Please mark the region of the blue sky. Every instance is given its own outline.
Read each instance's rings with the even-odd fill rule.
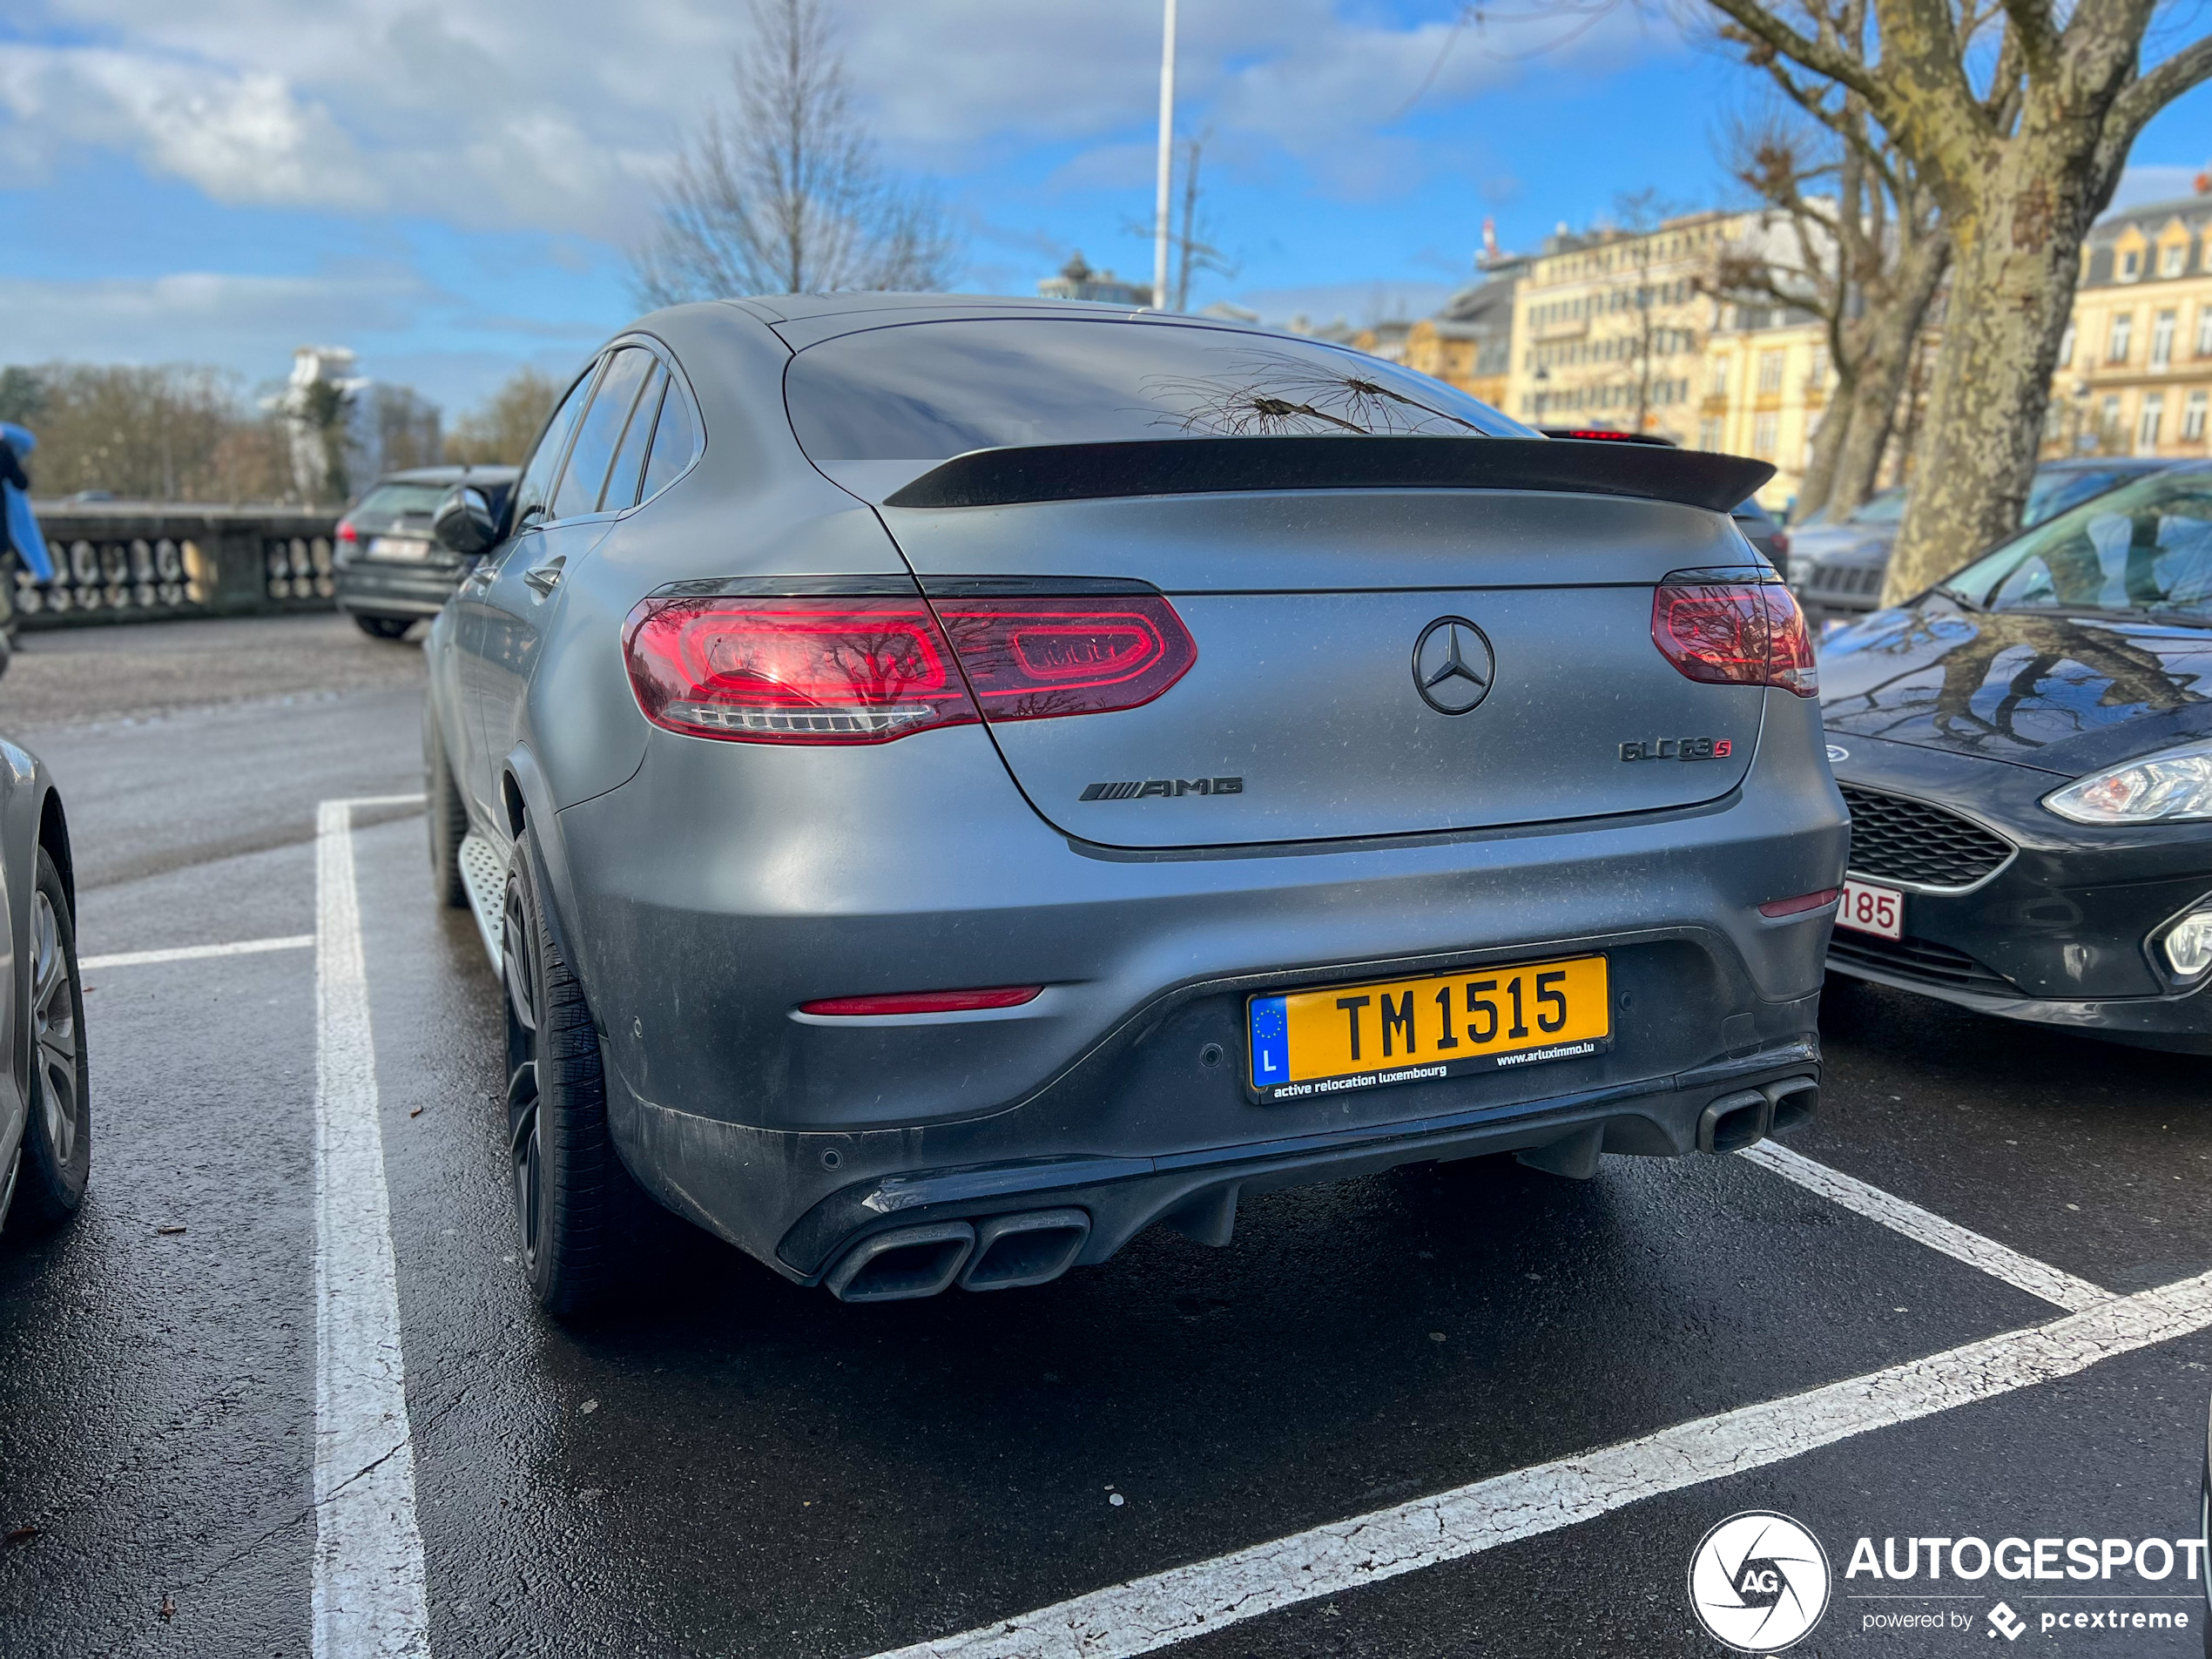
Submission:
[[[523,361],[557,370],[633,314],[624,252],[648,229],[656,186],[678,137],[718,96],[742,36],[742,6],[704,0],[8,0],[0,48],[0,359],[214,362],[255,383],[282,374],[297,344],[352,345],[367,373],[412,384],[457,411]],[[1237,274],[1207,279],[1194,300],[1233,300],[1276,320],[1420,313],[1467,277],[1486,215],[1510,248],[1606,214],[1619,193],[1649,190],[1684,208],[1727,199],[1715,138],[1754,93],[1746,71],[1676,31],[1661,6],[1617,5],[1572,38],[1574,0],[1499,0],[1446,45],[1457,0],[1183,0],[1181,128],[1207,133],[1207,205]],[[1128,227],[1150,213],[1158,32],[1157,0],[834,0],[857,95],[890,160],[934,179],[966,232],[967,287],[1024,293],[1078,246],[1094,264],[1149,277],[1150,247]],[[2212,91],[2202,89],[2155,121],[2137,147],[2128,199],[2182,193],[2212,156]]]

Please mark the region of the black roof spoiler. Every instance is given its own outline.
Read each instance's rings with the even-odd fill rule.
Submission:
[[[1542,439],[1327,435],[1177,439],[980,449],[953,457],[884,498],[887,507],[950,508],[1137,496],[1341,489],[1433,489],[1524,490],[1625,496],[1730,511],[1776,475],[1772,464],[1740,456],[1628,443]]]

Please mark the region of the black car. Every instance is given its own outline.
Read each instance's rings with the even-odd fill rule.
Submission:
[[[436,615],[462,575],[462,562],[435,541],[430,526],[437,505],[455,485],[465,482],[482,491],[496,509],[502,505],[517,474],[515,468],[448,466],[408,469],[385,475],[350,509],[337,527],[334,566],[337,604],[372,637],[397,640],[415,621]]]
[[[2016,536],[1908,605],[1877,613],[1830,637],[1819,660],[1831,765],[1853,817],[1849,880],[1829,954],[1830,968],[1999,1015],[2154,1047],[2212,1053],[2212,466],[2197,462],[2138,478]]]

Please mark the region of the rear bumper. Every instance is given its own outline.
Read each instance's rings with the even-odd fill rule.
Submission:
[[[821,1138],[711,1125],[631,1099],[622,1116],[647,1171],[685,1168],[688,1184],[660,1183],[664,1203],[745,1248],[795,1283],[841,1285],[857,1258],[917,1234],[934,1244],[960,1226],[988,1235],[993,1223],[1045,1213],[1076,1224],[1081,1244],[1047,1273],[1106,1260],[1143,1229],[1163,1221],[1205,1244],[1228,1244],[1241,1195],[1348,1178],[1413,1163],[1516,1152],[1557,1174],[1589,1175],[1601,1151],[1655,1157],[1732,1149],[1728,1140],[1715,1145],[1715,1123],[1737,1144],[1810,1117],[1820,1073],[1817,1035],[1808,1028],[1797,1036],[1682,1073],[1507,1104],[1468,1103],[1410,1090],[1404,1104],[1431,1109],[1393,1123],[1271,1137],[1152,1156],[1068,1153],[968,1163],[916,1163],[903,1136]],[[887,1169],[835,1186],[794,1215],[775,1201],[798,1170],[819,1171],[833,1155],[840,1178],[855,1166],[881,1162]],[[765,1212],[786,1215],[781,1233],[752,1224]],[[1791,1013],[1809,1026],[1816,1005],[1810,1000]],[[944,1282],[903,1292],[928,1294]]]
[[[1607,1148],[1663,1155],[1695,1150],[1696,1119],[1727,1089],[1817,1071],[1814,1033],[1829,911],[1766,919],[1760,903],[1835,886],[1844,860],[1846,823],[1817,743],[1817,709],[1778,691],[1752,771],[1737,792],[1703,807],[1553,826],[1322,844],[1136,853],[1099,848],[1052,831],[1015,792],[985,732],[953,727],[868,751],[720,745],[657,734],[631,781],[557,813],[564,941],[604,1034],[613,1130],[630,1167],[662,1201],[799,1280],[818,1278],[865,1226],[889,1225],[899,1193],[956,1177],[957,1197],[914,1200],[929,1216],[978,1217],[968,1180],[1002,1185],[1010,1208],[1076,1194],[1092,1221],[1082,1259],[1099,1259],[1150,1221],[1231,1211],[1238,1191],[1427,1159],[1550,1145],[1597,1123]],[[1246,1000],[1278,989],[1425,974],[1596,952],[1608,955],[1615,1001],[1611,1049],[1507,1069],[1261,1104],[1244,1084]],[[960,1014],[832,1019],[798,1011],[806,1000],[869,991],[1043,984],[1022,1007]]]
[[[425,617],[435,615],[442,608],[460,578],[457,570],[429,564],[356,560],[339,565],[335,570],[335,593],[338,608],[351,614],[380,617]]]

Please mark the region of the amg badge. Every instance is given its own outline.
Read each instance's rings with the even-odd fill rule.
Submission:
[[[1703,737],[1626,741],[1619,745],[1620,759],[1624,762],[1666,759],[1689,761],[1725,759],[1732,754],[1732,739]]]
[[[1189,794],[1217,796],[1242,793],[1244,780],[1240,776],[1189,779],[1174,779],[1093,783],[1084,788],[1078,799],[1082,801],[1170,798]]]

